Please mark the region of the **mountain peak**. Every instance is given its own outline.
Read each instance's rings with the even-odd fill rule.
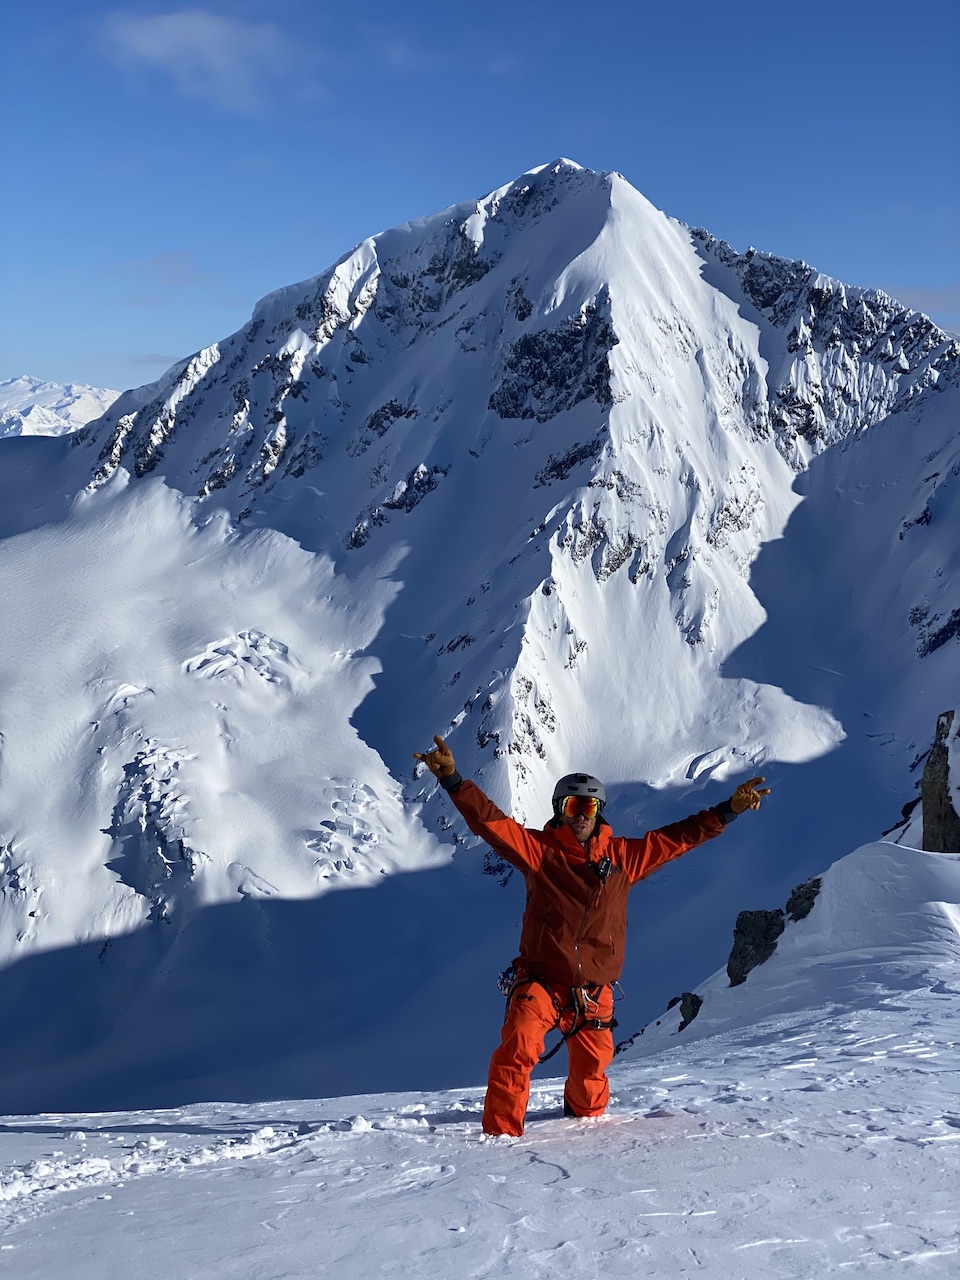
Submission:
[[[555,173],[565,170],[576,172],[596,172],[591,170],[587,170],[576,162],[564,157],[559,157],[545,164],[532,167],[522,176],[526,176],[548,172]]]
[[[897,794],[903,754],[917,756],[915,722],[941,701],[935,673],[952,671],[960,602],[949,566],[955,543],[957,348],[920,316],[775,255],[737,251],[658,212],[623,179],[555,161],[481,197],[366,239],[323,273],[267,296],[244,327],[174,365],[159,381],[126,395],[61,449],[8,441],[0,508],[8,538],[0,586],[17,603],[0,637],[4,678],[0,842],[0,942],[9,958],[92,939],[76,980],[95,1004],[106,981],[117,1007],[77,1012],[90,1025],[121,1023],[123,1001],[136,1002],[161,1043],[170,1030],[153,1003],[192,989],[198,953],[222,979],[235,928],[263,945],[262,1033],[303,1027],[302,974],[325,964],[302,939],[361,938],[368,886],[389,884],[390,926],[434,888],[459,939],[474,922],[478,887],[463,876],[453,909],[450,880],[392,874],[443,864],[464,835],[410,755],[443,733],[461,768],[524,824],[548,819],[554,779],[577,766],[605,778],[618,831],[647,830],[724,798],[735,778],[776,769],[772,827],[737,825],[737,871],[718,858],[687,862],[701,879],[693,896],[657,884],[672,906],[649,921],[637,957],[691,945],[683,911],[729,877],[753,883],[820,870],[823,817],[808,806],[810,793],[844,796],[829,833],[851,829],[846,796],[867,784]],[[330,889],[354,889],[318,912],[291,913],[293,949],[279,961],[288,931],[257,904],[326,898]],[[404,998],[408,974],[381,974],[385,1008]],[[805,467],[803,511],[819,516],[787,537]],[[437,934],[437,969],[458,946]],[[784,545],[775,574],[752,567]],[[251,1025],[247,1000],[224,1020]],[[765,626],[773,633],[758,652],[748,642]]]

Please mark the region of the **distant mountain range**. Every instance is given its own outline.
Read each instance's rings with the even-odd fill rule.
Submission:
[[[0,381],[0,438],[22,435],[59,435],[71,432],[102,415],[119,395],[116,391],[92,387],[82,383],[59,384],[25,375]]]
[[[764,810],[638,889],[626,986],[636,1027],[723,962],[738,909],[780,903],[795,884],[893,824],[911,793],[940,710],[957,704],[960,342],[880,291],[850,288],[801,263],[727,245],[666,217],[621,178],[557,160],[485,196],[366,240],[322,275],[267,296],[241,331],[195,353],[64,440],[7,440],[0,455],[0,586],[18,605],[0,640],[0,941],[16,1033],[4,1047],[7,1094],[63,1104],[113,1097],[127,1105],[218,1096],[444,1085],[485,1061],[498,1015],[493,976],[512,957],[520,887],[479,849],[410,757],[444,732],[462,768],[524,822],[543,824],[556,776],[583,767],[607,781],[615,829],[649,828],[718,801],[744,776],[767,774],[774,791]],[[423,1010],[443,1011],[425,1041]]]

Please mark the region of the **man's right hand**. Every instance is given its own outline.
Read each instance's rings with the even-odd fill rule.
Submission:
[[[438,779],[448,777],[456,772],[454,757],[446,742],[439,735],[435,735],[434,740],[437,748],[426,753],[413,752],[415,759],[426,764],[431,773]]]

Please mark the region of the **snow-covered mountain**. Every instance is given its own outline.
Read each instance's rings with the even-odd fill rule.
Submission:
[[[117,398],[119,392],[78,383],[61,384],[37,379],[27,374],[14,378],[0,380],[0,438],[22,435],[59,435],[72,432],[101,416]]]
[[[626,985],[635,1027],[723,961],[738,909],[778,904],[794,884],[896,822],[941,710],[957,701],[960,343],[879,291],[849,288],[799,263],[733,249],[660,214],[621,177],[556,161],[480,199],[368,239],[325,274],[268,296],[242,331],[189,358],[66,441],[10,440],[3,445],[0,582],[19,606],[4,629],[0,715],[0,940],[17,1034],[4,1049],[8,1094],[26,1106],[123,1104],[436,1085],[474,1076],[498,1017],[494,973],[513,956],[521,887],[472,847],[442,797],[411,769],[411,752],[446,733],[461,767],[526,822],[544,822],[555,776],[586,767],[607,780],[613,826],[647,828],[719,800],[746,774],[765,772],[774,788],[766,808],[638,890]],[[443,1008],[441,1022],[424,1031],[422,1008]]]

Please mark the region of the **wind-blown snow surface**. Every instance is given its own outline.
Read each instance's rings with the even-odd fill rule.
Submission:
[[[622,832],[654,826],[722,799],[742,777],[765,772],[774,787],[770,803],[636,892],[623,1023],[632,1031],[723,961],[739,909],[780,905],[793,885],[896,822],[940,711],[956,703],[959,344],[879,291],[849,288],[800,263],[733,249],[664,217],[623,180],[559,161],[482,198],[367,240],[324,275],[269,295],[242,331],[185,360],[67,440],[5,440],[0,457],[0,592],[16,604],[0,639],[0,947],[9,1017],[0,1033],[7,1105],[28,1109],[147,1105],[441,1086],[476,1077],[499,1013],[493,977],[513,955],[522,895],[475,846],[428,779],[412,776],[411,754],[445,731],[461,766],[523,820],[544,822],[554,777],[584,767],[608,781],[611,822]]]
[[[93,387],[82,383],[61,384],[43,381],[28,375],[0,381],[0,439],[20,435],[60,435],[75,431],[105,413],[120,393],[112,390]]]
[[[960,1245],[958,1073],[960,1069],[960,858],[877,844],[860,849],[829,868],[811,915],[787,930],[775,956],[732,991],[720,974],[706,984],[701,1016],[679,1036],[666,1020],[614,1063],[610,1113],[597,1122],[559,1119],[563,1082],[551,1079],[535,1086],[526,1134],[518,1140],[481,1138],[479,1088],[240,1106],[211,1104],[173,1110],[6,1118],[0,1125],[0,1251],[18,1280],[122,1280],[149,1264],[184,1276],[399,1278],[657,1277],[702,1276],[704,1280],[904,1274],[955,1276]]]

